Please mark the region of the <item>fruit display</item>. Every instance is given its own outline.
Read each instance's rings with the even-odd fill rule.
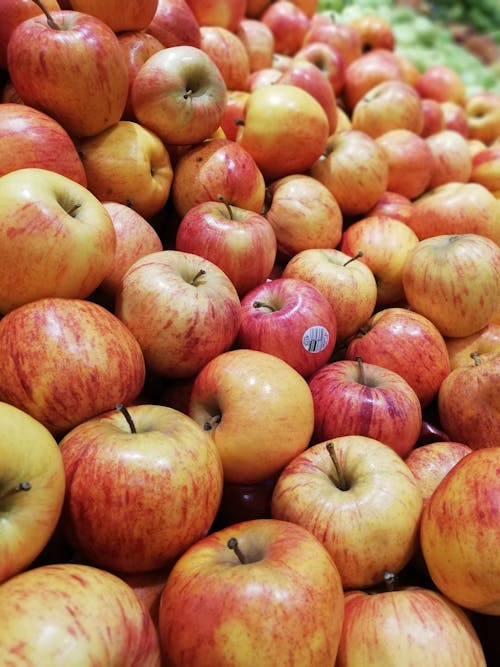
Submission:
[[[0,667],[279,667],[411,667],[489,667],[500,663],[500,92],[498,62],[471,37],[498,40],[497,4],[317,0],[0,0]]]

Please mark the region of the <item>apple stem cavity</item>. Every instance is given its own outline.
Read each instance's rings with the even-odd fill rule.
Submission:
[[[263,302],[257,301],[256,301],[251,305],[255,308],[261,309],[266,311],[267,312],[276,312],[276,309],[270,305]]]
[[[387,571],[384,574],[384,580],[385,590],[388,592],[393,592],[398,584],[398,579],[397,574]]]
[[[197,286],[197,282],[199,278],[200,278],[206,274],[206,270],[202,269],[200,269],[195,275],[191,281],[190,284],[194,286]]]
[[[470,357],[471,357],[473,361],[475,366],[477,366],[481,365],[481,363],[480,354],[476,351],[474,351],[470,353]]]
[[[326,446],[327,450],[335,468],[336,478],[335,482],[337,487],[342,491],[346,491],[350,488],[347,483],[338,459],[333,442],[329,442]]]
[[[44,5],[41,0],[32,0],[38,6],[45,16],[47,20],[47,23],[50,28],[54,30],[61,30],[61,27],[55,22],[50,13]]]
[[[358,251],[357,254],[345,262],[343,265],[345,267],[352,262],[362,257],[363,257],[364,253],[362,251]]]
[[[118,404],[117,406],[116,404],[116,409],[122,413],[126,420],[132,434],[137,433],[136,428],[134,422],[129,412],[126,407],[122,404]]]
[[[235,551],[234,552],[238,558],[241,564],[245,564],[245,559],[243,554],[240,548],[239,547],[237,538],[233,537],[231,537],[227,542],[227,547],[233,551]]]
[[[365,386],[367,386],[365,371],[364,365],[360,356],[356,356],[355,359],[358,365],[359,371],[359,383]]]
[[[225,205],[226,208],[230,219],[234,221],[234,218],[232,208],[230,204],[224,196],[220,194],[217,195],[217,200]]]
[[[9,489],[0,495],[0,501],[2,501],[6,498],[19,492],[24,491],[28,491],[32,489],[30,482],[24,481]]]

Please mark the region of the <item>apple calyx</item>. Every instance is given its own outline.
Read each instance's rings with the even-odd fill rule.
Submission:
[[[44,5],[41,0],[32,0],[40,9],[46,17],[48,26],[52,29],[57,30],[61,30],[61,27],[55,22],[50,13]]]
[[[352,262],[362,257],[364,254],[362,251],[358,251],[355,256],[352,257],[343,264],[343,267],[345,267]]]
[[[219,424],[221,422],[222,416],[221,414],[217,414],[212,416],[205,421],[203,425],[203,429],[206,431],[209,431],[216,428]]]
[[[349,490],[349,486],[346,480],[335,450],[334,443],[329,441],[326,445],[326,448],[333,463],[335,471],[336,477],[333,481],[338,488],[342,491],[346,491]]]
[[[359,373],[359,378],[358,382],[364,386],[368,386],[367,384],[365,370],[364,365],[360,356],[356,356],[355,359],[358,365]]]
[[[478,366],[481,365],[480,353],[476,351],[474,351],[470,353],[470,357],[471,357],[474,363],[474,366]]]
[[[124,416],[130,428],[131,433],[137,433],[135,425],[133,420],[129,412],[126,407],[122,404],[119,404],[115,406],[118,411]]]
[[[230,204],[226,198],[223,195],[219,194],[217,196],[217,200],[225,205],[227,211],[230,219],[234,221],[234,218],[232,208]]]
[[[4,492],[0,496],[0,502],[10,496],[22,491],[28,491],[32,489],[30,482],[25,481],[18,484]]]
[[[227,542],[227,547],[235,553],[239,560],[241,564],[245,564],[246,563],[244,555],[239,547],[237,538],[233,537],[231,537]]]

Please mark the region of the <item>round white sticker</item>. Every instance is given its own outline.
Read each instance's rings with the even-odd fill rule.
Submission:
[[[308,328],[304,333],[302,339],[302,344],[306,351],[313,353],[318,353],[325,349],[329,341],[329,333],[327,329],[321,325],[317,325]]]

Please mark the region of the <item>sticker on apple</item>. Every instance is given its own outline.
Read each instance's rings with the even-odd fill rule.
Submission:
[[[318,353],[325,349],[329,341],[329,332],[324,326],[312,326],[305,331],[302,338],[302,345],[309,353]]]

